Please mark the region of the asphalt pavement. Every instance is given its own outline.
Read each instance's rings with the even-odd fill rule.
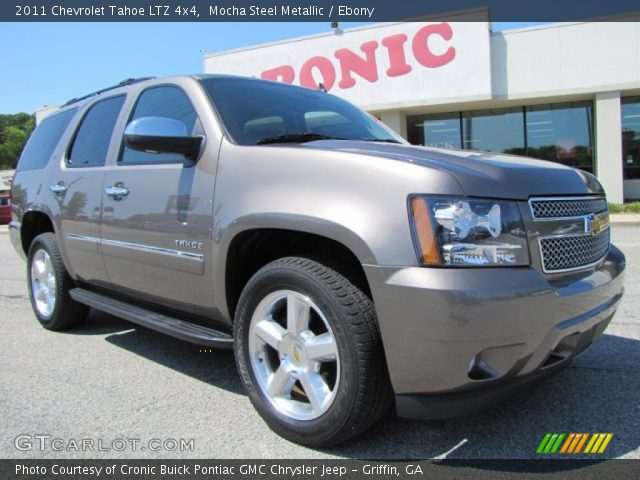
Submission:
[[[455,419],[423,422],[398,419],[392,416],[364,436],[334,449],[312,450],[291,443],[273,434],[253,409],[240,384],[231,351],[203,351],[198,347],[154,332],[94,311],[85,326],[63,334],[42,330],[33,316],[27,295],[25,265],[10,246],[6,229],[0,230],[0,458],[295,458],[426,459],[445,456],[449,458],[531,458],[546,432],[610,432],[614,435],[603,457],[640,458],[640,226],[613,226],[613,240],[627,255],[626,295],[619,311],[601,340],[566,369],[525,395],[479,413]]]

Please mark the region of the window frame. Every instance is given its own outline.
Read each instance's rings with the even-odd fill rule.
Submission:
[[[71,169],[84,168],[104,168],[108,163],[108,154],[118,122],[123,113],[126,108],[127,96],[127,92],[122,92],[99,99],[88,104],[75,125],[73,132],[65,149],[63,161],[65,168]],[[109,144],[104,161],[101,165],[93,164],[88,164],[74,165],[70,163],[70,155],[81,128],[86,118],[96,105],[122,96],[124,99],[118,115],[115,120],[110,137]]]
[[[175,165],[180,165],[184,167],[193,167],[198,161],[184,156],[182,159],[176,159],[176,161],[157,161],[149,162],[145,161],[127,162],[123,161],[124,152],[126,147],[124,135],[127,127],[134,119],[135,112],[140,100],[145,92],[154,89],[170,87],[178,89],[185,95],[195,114],[196,118],[194,125],[199,121],[203,131],[201,146],[201,151],[204,150],[206,136],[204,133],[204,126],[192,99],[185,88],[175,83],[161,83],[148,86],[138,92],[129,110],[127,118],[122,131],[118,153],[115,165],[117,167],[131,167],[151,165],[164,165],[168,166]]]

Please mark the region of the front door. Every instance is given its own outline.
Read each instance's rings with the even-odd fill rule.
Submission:
[[[116,164],[107,168],[104,185],[104,202],[101,246],[108,275],[114,288],[137,299],[196,313],[205,313],[212,304],[208,257],[211,245],[212,209],[214,174],[176,154],[139,152],[124,146]],[[185,91],[176,85],[161,85],[148,88],[141,93],[133,109],[130,121],[145,117],[159,117],[183,121],[189,134],[200,135],[202,127],[195,110]]]

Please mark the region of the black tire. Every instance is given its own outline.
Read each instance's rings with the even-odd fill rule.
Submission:
[[[89,308],[75,301],[70,297],[69,292],[74,287],[74,283],[67,271],[63,262],[55,237],[54,233],[44,233],[37,236],[32,242],[28,252],[27,269],[27,280],[31,304],[36,317],[42,326],[49,330],[62,330],[77,326],[86,320]],[[39,257],[42,251],[46,252],[50,260],[51,268],[55,282],[55,295],[51,296],[56,299],[53,308],[47,313],[38,308],[32,285],[32,265],[37,253]]]
[[[250,280],[242,292],[235,317],[234,334],[236,361],[240,375],[251,402],[273,431],[294,442],[311,447],[326,447],[333,446],[359,435],[376,423],[387,414],[393,402],[393,397],[373,302],[346,278],[335,271],[312,260],[294,257],[277,259],[259,270]],[[309,420],[299,420],[286,415],[274,407],[258,384],[249,355],[249,333],[252,317],[261,300],[271,293],[281,290],[291,290],[309,298],[323,313],[332,330],[340,360],[339,377],[334,398],[327,411],[317,418]]]

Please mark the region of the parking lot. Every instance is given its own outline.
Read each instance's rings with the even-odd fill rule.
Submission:
[[[166,457],[185,458],[322,458],[425,459],[446,455],[450,458],[535,458],[535,450],[546,432],[611,432],[614,436],[606,452],[606,457],[640,458],[640,243],[640,226],[613,226],[613,240],[627,255],[626,295],[619,312],[601,340],[570,366],[526,395],[478,414],[450,420],[422,422],[390,418],[364,437],[334,449],[318,451],[298,446],[276,436],[257,415],[241,388],[231,351],[203,351],[198,347],[93,311],[85,327],[65,333],[47,332],[37,324],[30,307],[25,279],[25,264],[12,250],[6,229],[0,230],[0,458],[112,458],[121,457],[144,458]],[[102,450],[77,451],[72,440],[101,440]],[[63,440],[53,448],[46,436]],[[186,440],[187,450],[180,450],[180,439]]]

